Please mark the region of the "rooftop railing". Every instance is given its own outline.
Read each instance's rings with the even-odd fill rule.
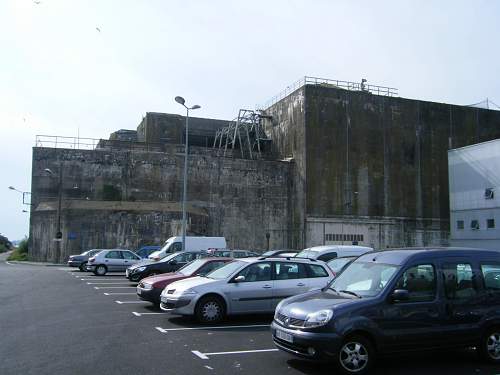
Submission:
[[[262,105],[258,106],[259,109],[264,109],[268,108],[298,89],[306,85],[315,85],[338,88],[353,91],[359,91],[368,92],[375,95],[388,96],[393,97],[398,96],[398,89],[390,87],[369,84],[365,82],[354,82],[306,76],[286,87],[287,88],[272,98]]]

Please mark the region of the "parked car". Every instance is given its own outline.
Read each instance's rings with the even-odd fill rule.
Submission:
[[[185,239],[186,242],[184,251],[205,251],[209,252],[213,250],[226,248],[226,241],[224,237],[214,237],[192,236],[186,236]],[[182,237],[178,236],[174,236],[169,238],[161,249],[156,251],[149,255],[149,259],[159,260],[169,254],[182,251]]]
[[[334,361],[342,372],[348,374],[365,374],[373,364],[377,355],[428,349],[432,350],[475,347],[483,357],[491,362],[500,363],[500,251],[447,248],[434,249],[404,249],[375,252],[363,255],[355,260],[325,288],[285,299],[277,306],[272,327],[273,341],[279,349],[303,358]]]
[[[130,250],[116,249],[106,249],[108,250],[103,250],[88,259],[87,268],[88,271],[92,271],[96,275],[103,276],[109,271],[124,271],[131,265],[138,262],[142,259]]]
[[[137,255],[143,259],[147,259],[149,256],[149,255],[158,250],[161,249],[161,246],[158,246],[153,245],[149,246],[144,246],[139,249],[139,250],[135,252]]]
[[[233,260],[232,258],[211,257],[209,258],[205,258],[197,259],[189,263],[175,272],[173,272],[147,277],[140,281],[137,287],[137,295],[143,300],[151,302],[156,305],[160,305],[160,295],[164,288],[173,282],[196,276],[203,276]]]
[[[238,258],[255,257],[260,256],[260,254],[256,252],[248,250],[230,250],[226,249],[224,250],[216,250],[212,252],[212,255],[216,257],[223,257]]]
[[[356,256],[348,256],[344,257],[341,257],[335,258],[327,262],[327,264],[330,268],[334,274],[335,276],[339,274],[351,263],[358,257]]]
[[[370,247],[359,246],[355,245],[325,245],[323,246],[317,246],[305,249],[299,252],[296,257],[306,258],[320,260],[326,262],[330,260],[338,257],[351,256],[358,256],[363,254],[374,250]]]
[[[89,258],[95,255],[101,251],[103,251],[100,249],[93,249],[86,251],[78,255],[70,255],[68,261],[68,266],[73,267],[78,267],[82,272],[86,271],[86,266]]]
[[[208,253],[197,251],[186,251],[184,252],[179,252],[172,254],[170,254],[159,260],[143,260],[127,268],[126,273],[127,278],[132,281],[137,282],[144,278],[149,276],[173,272],[179,269],[195,259],[206,257]]]
[[[270,250],[265,252],[261,255],[264,257],[293,257],[297,255],[298,251],[296,250]]]
[[[195,277],[172,283],[165,288],[161,295],[161,309],[182,315],[194,315],[199,321],[207,323],[222,321],[226,315],[239,314],[272,313],[277,304],[284,298],[325,286],[328,281],[334,277],[331,270],[324,264],[306,259],[299,259],[289,260],[285,258],[242,258],[229,263],[203,277]]]

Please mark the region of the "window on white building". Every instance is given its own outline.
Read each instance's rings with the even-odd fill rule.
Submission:
[[[462,220],[457,220],[456,225],[457,225],[457,229],[459,230],[463,230],[464,228],[464,221]]]
[[[494,229],[495,227],[495,220],[493,219],[487,219],[487,228],[490,229]]]
[[[477,220],[472,220],[471,223],[471,229],[474,230],[479,230],[480,228],[479,221]]]

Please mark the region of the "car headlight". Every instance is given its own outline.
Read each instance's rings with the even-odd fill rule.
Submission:
[[[153,289],[153,285],[148,283],[143,283],[142,286],[143,289],[147,290],[151,290]]]
[[[135,272],[141,272],[145,270],[147,268],[144,266],[139,267],[132,270]]]
[[[333,311],[331,310],[321,310],[316,312],[308,314],[305,322],[304,327],[314,327],[321,326],[326,324],[330,321],[333,316]]]
[[[199,293],[196,290],[192,289],[188,289],[180,293],[182,295],[195,295]]]

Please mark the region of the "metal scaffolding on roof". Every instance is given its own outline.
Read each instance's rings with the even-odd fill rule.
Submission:
[[[215,137],[213,148],[224,149],[224,157],[228,148],[232,149],[239,148],[241,153],[241,157],[253,159],[261,156],[264,148],[264,144],[269,142],[270,140],[265,133],[262,124],[262,118],[267,116],[260,114],[253,110],[244,109],[240,109],[237,117],[226,127],[217,130]]]

